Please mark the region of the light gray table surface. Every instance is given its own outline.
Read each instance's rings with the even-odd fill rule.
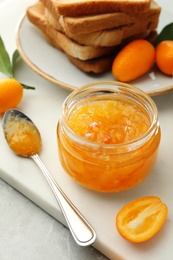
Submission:
[[[53,260],[57,259],[62,260],[107,260],[102,254],[92,247],[81,247],[77,245],[72,238],[69,230],[56,220],[45,212],[40,208],[6,183],[0,179],[0,260]]]

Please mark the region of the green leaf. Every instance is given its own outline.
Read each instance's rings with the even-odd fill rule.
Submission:
[[[14,78],[14,72],[16,65],[17,62],[20,57],[18,50],[15,50],[12,57],[12,63],[11,63],[9,55],[7,51],[6,50],[5,46],[1,37],[0,35],[0,72],[10,77],[10,78]],[[35,89],[35,87],[29,86],[21,83],[24,89]]]
[[[2,39],[0,36],[0,72],[1,72],[6,75],[10,77],[13,77],[13,68],[10,61],[10,58],[7,51],[6,50]]]
[[[168,40],[173,40],[173,23],[169,23],[171,24],[166,25],[157,37],[154,43],[154,46],[157,46],[161,41]]]
[[[14,72],[15,66],[17,62],[20,57],[20,55],[18,51],[19,50],[15,50],[12,57],[12,64],[13,74],[14,76]]]

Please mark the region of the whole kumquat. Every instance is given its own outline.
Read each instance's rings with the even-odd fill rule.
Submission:
[[[160,229],[164,223],[167,215],[168,209],[166,205],[156,196],[145,196],[147,197],[139,198],[130,202],[123,207],[118,213],[116,217],[116,226],[120,234],[127,240],[131,242],[138,243],[143,242],[149,239],[155,235]]]
[[[168,75],[172,75],[173,77],[173,40],[166,40],[159,43],[156,48],[156,64],[159,69],[164,73]]]
[[[0,113],[4,113],[8,109],[16,107],[20,102],[23,96],[23,87],[17,80],[9,78],[4,79],[0,80]]]
[[[115,78],[120,81],[125,82],[129,82],[136,79],[146,73],[152,66],[154,62],[155,58],[155,49],[153,45],[148,41],[143,39],[139,39],[131,42],[124,47],[117,55],[114,60],[112,67],[112,73]]]

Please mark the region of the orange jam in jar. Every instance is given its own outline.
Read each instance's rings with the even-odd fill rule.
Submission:
[[[102,192],[117,192],[129,189],[140,183],[150,172],[155,163],[160,140],[160,129],[158,119],[158,112],[155,104],[151,98],[142,91],[132,86],[127,84],[109,81],[104,81],[87,85],[71,93],[64,102],[62,114],[57,127],[57,134],[60,160],[63,167],[68,174],[78,183],[89,189]]]

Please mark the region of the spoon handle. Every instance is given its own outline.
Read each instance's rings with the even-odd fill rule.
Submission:
[[[58,202],[69,228],[77,244],[81,246],[86,246],[90,245],[94,242],[96,238],[96,234],[94,230],[88,222],[72,203],[59,186],[55,181],[41,160],[38,154],[32,156],[31,157],[36,163],[44,175],[48,182]]]

